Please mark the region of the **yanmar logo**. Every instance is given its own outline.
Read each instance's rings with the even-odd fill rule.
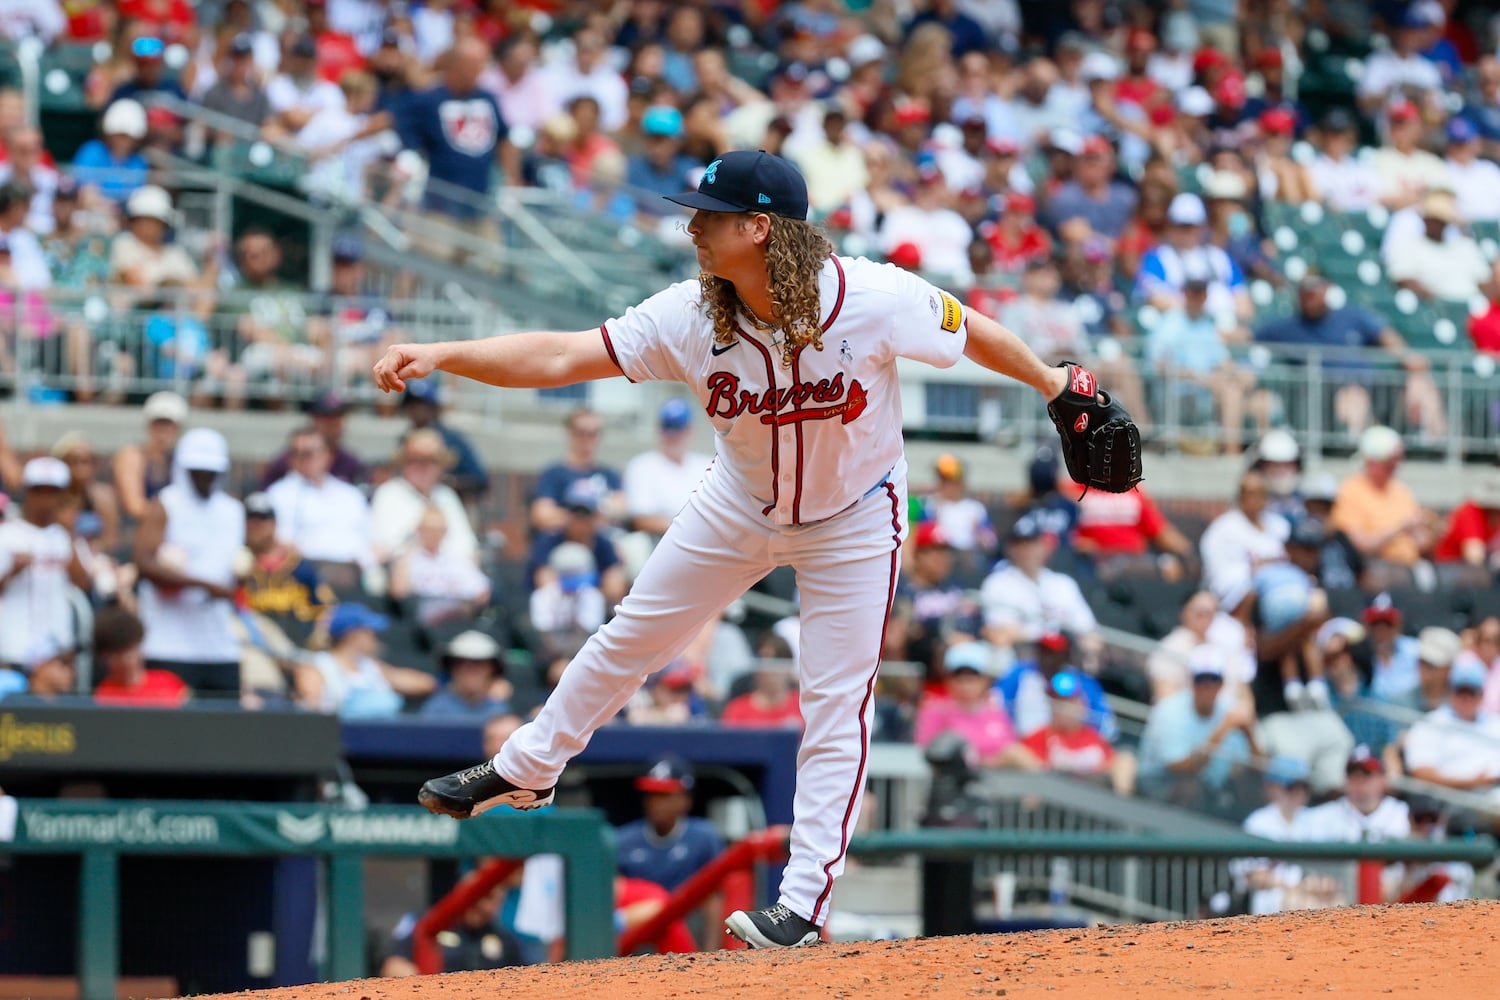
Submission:
[[[451,845],[456,843],[460,832],[458,822],[447,817],[430,815],[332,814],[315,814],[301,816],[279,811],[276,816],[276,832],[284,839],[298,845],[307,846],[328,838],[335,845]]]
[[[761,423],[779,426],[800,421],[838,418],[844,425],[856,419],[867,407],[867,394],[857,379],[850,380],[846,388],[843,373],[815,382],[803,382],[783,388],[769,388],[761,393],[741,389],[737,375],[725,372],[715,372],[706,380],[710,396],[706,411],[710,416],[733,419],[745,413],[760,414]],[[825,406],[803,407],[807,402],[830,404]]]

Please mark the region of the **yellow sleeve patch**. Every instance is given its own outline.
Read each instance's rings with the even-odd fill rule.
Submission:
[[[947,292],[939,291],[942,309],[940,323],[941,329],[951,333],[957,333],[963,321],[963,313],[959,302]]]

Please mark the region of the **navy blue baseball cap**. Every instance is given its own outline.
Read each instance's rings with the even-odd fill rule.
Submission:
[[[685,760],[675,754],[667,754],[655,762],[648,773],[636,779],[635,786],[640,791],[657,794],[692,791],[695,784],[695,776],[691,765]]]
[[[708,165],[696,191],[664,196],[669,201],[688,208],[730,213],[761,212],[803,221],[807,219],[809,207],[806,183],[800,172],[786,160],[764,151],[737,150],[728,152]]]

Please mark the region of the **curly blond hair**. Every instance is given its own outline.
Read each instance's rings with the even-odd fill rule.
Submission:
[[[770,296],[774,312],[775,328],[782,331],[782,366],[789,369],[798,350],[811,345],[817,351],[823,350],[820,325],[821,303],[818,277],[826,261],[833,252],[833,246],[821,230],[808,222],[771,215],[766,258]],[[714,342],[721,345],[732,343],[739,334],[738,314],[743,312],[753,322],[753,314],[745,305],[731,282],[705,272],[699,276],[703,299],[714,328]]]

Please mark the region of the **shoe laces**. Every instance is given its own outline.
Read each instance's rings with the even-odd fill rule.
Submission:
[[[455,776],[458,783],[462,785],[474,780],[493,774],[493,765],[490,760],[460,772]]]
[[[793,913],[788,908],[781,904],[776,904],[764,911],[768,919],[774,924],[782,924],[792,917]]]

